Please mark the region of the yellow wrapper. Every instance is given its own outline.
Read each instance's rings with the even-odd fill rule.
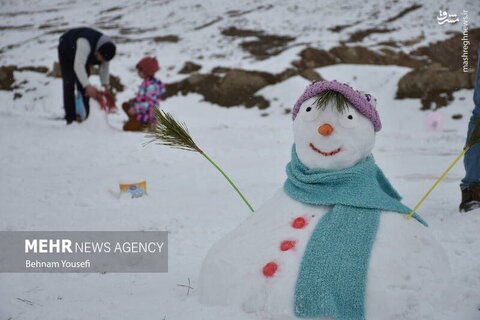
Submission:
[[[143,190],[144,194],[147,194],[147,189],[146,180],[144,180],[139,182],[133,183],[119,183],[119,187],[121,192],[129,192],[129,189],[130,191],[132,187],[135,187]]]

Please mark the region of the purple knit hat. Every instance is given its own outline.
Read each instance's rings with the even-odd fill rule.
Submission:
[[[292,115],[294,121],[298,113],[301,105],[307,100],[321,93],[322,92],[330,90],[335,91],[343,95],[350,103],[353,107],[372,122],[375,132],[381,131],[381,122],[376,107],[376,100],[373,96],[358,91],[346,84],[335,80],[331,81],[324,81],[314,82],[308,86],[304,93],[300,97],[293,108]]]

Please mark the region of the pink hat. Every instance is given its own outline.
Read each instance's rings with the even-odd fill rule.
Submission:
[[[372,122],[375,132],[381,131],[381,122],[376,107],[376,99],[372,96],[356,90],[344,83],[334,80],[332,81],[324,81],[314,82],[308,86],[304,93],[300,97],[293,108],[292,115],[293,121],[295,118],[299,111],[301,105],[307,100],[325,91],[335,91],[343,95],[350,103],[353,107]]]

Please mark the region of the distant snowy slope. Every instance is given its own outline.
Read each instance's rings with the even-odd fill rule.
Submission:
[[[388,29],[386,33],[373,33],[355,44],[372,47],[381,42],[392,40],[403,41],[415,39],[421,39],[406,49],[410,49],[447,38],[446,31],[461,32],[460,26],[450,24],[438,25],[436,19],[441,8],[459,16],[465,9],[470,12],[470,28],[478,27],[478,9],[476,0],[442,1],[400,1],[352,0],[339,2],[334,0],[298,2],[294,0],[240,1],[199,0],[119,1],[73,1],[45,0],[37,1],[21,0],[17,1],[2,1],[0,35],[0,52],[3,64],[30,65],[45,65],[50,67],[56,59],[55,45],[62,31],[75,26],[89,26],[96,27],[110,35],[119,37],[123,43],[113,70],[127,70],[132,67],[127,63],[132,56],[139,56],[147,53],[156,54],[165,68],[179,70],[185,60],[200,60],[207,68],[217,66],[247,67],[252,61],[252,57],[237,46],[239,39],[222,35],[221,31],[233,26],[242,29],[261,30],[268,34],[289,36],[295,39],[288,46],[301,48],[306,45],[328,49],[348,40],[352,34],[359,30]],[[154,38],[173,34],[179,38],[178,42],[164,42]],[[337,32],[331,30],[337,26]],[[256,67],[261,70],[261,63]]]

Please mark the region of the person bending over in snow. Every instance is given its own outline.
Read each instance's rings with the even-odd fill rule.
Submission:
[[[462,192],[462,200],[459,208],[461,212],[467,212],[480,207],[480,144],[476,144],[471,147],[465,155],[464,162],[466,174],[460,185]],[[473,98],[475,106],[468,127],[467,142],[471,136],[478,121],[480,121],[480,47],[478,50],[478,58],[475,89]]]
[[[161,95],[165,92],[165,85],[153,75],[159,70],[159,67],[157,59],[153,57],[144,57],[137,63],[136,67],[139,77],[143,79],[136,96],[127,102],[123,103],[122,108],[128,115],[129,119],[123,126],[123,130],[128,131],[142,131],[146,129],[152,129],[155,125],[154,108],[159,108]]]
[[[75,83],[82,96],[84,102],[86,114],[88,117],[89,109],[89,97],[97,98],[98,93],[97,89],[91,85],[88,78],[90,74],[90,67],[93,65],[100,65],[100,76],[101,82],[105,89],[109,91],[109,61],[112,60],[116,52],[116,47],[112,41],[111,37],[105,35],[100,32],[90,28],[83,27],[69,30],[60,37],[58,48],[59,59],[63,83],[63,94],[65,113],[65,118],[67,125],[77,120],[75,104]]]

